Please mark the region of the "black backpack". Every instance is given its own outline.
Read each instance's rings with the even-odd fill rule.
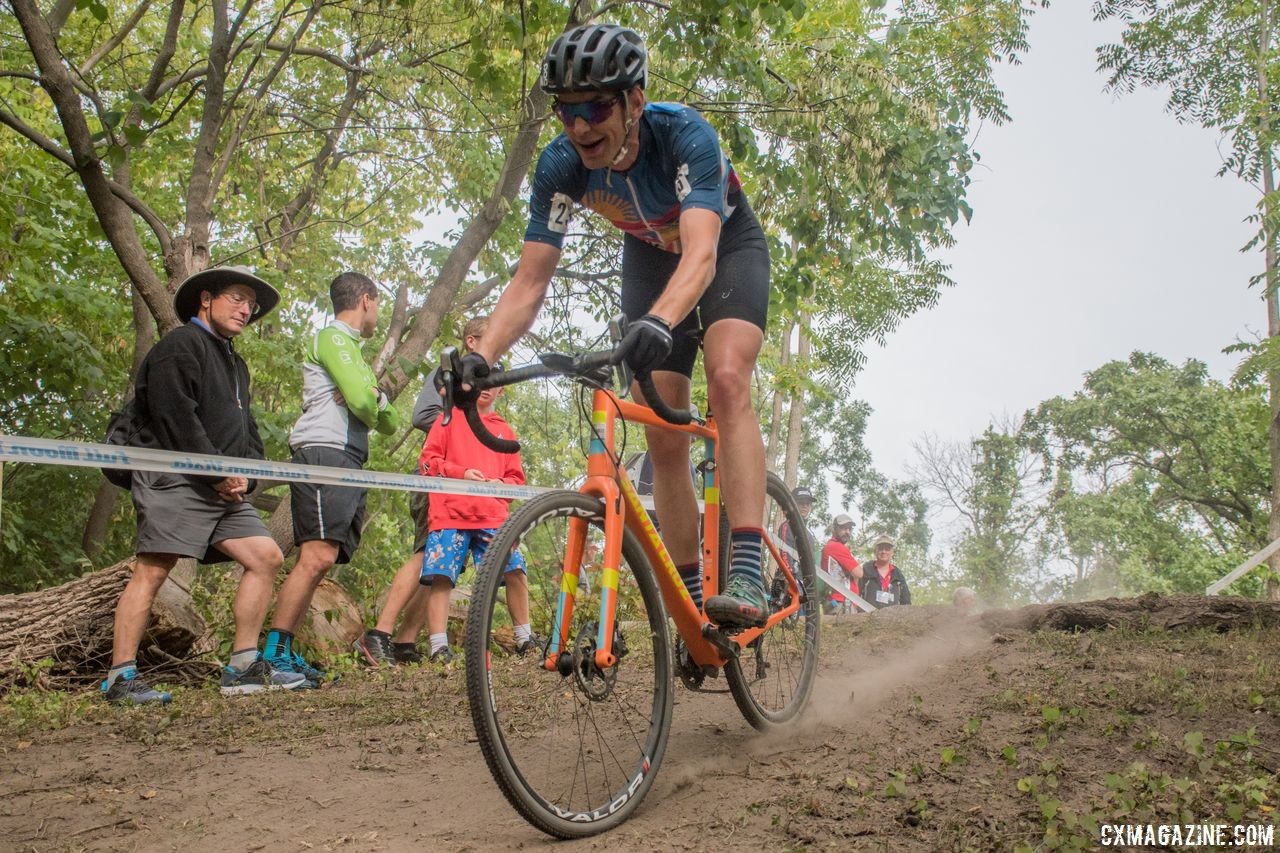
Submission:
[[[134,399],[130,399],[120,411],[114,412],[108,422],[104,444],[117,446],[129,446],[142,427],[141,420]],[[126,490],[131,488],[133,472],[127,469],[109,468],[103,467],[101,471],[106,479],[115,486]]]

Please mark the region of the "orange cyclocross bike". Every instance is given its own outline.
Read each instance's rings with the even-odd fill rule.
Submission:
[[[475,383],[478,390],[551,376],[569,377],[590,391],[590,434],[586,478],[577,490],[556,490],[529,500],[512,513],[491,542],[474,582],[464,637],[468,694],[476,733],[491,772],[509,802],[533,826],[556,837],[582,837],[609,830],[628,818],[651,787],[668,743],[676,678],[693,691],[722,672],[740,711],[751,725],[764,731],[796,719],[808,699],[818,662],[819,619],[813,549],[805,522],[782,480],[769,473],[764,518],[752,520],[768,532],[762,569],[772,612],[764,628],[723,633],[696,608],[621,462],[616,442],[628,423],[679,431],[702,439],[706,453],[701,466],[704,602],[726,581],[730,529],[719,499],[718,434],[713,413],[704,420],[666,406],[648,380],[639,385],[654,409],[621,398],[611,390],[616,366],[626,390],[631,381],[611,350],[575,355],[544,353],[535,364],[493,373]],[[505,599],[504,574],[522,561],[528,579],[530,622],[536,635],[547,638],[540,654],[517,655]],[[519,445],[488,434],[472,406],[461,406],[478,438],[499,452],[515,452]],[[459,362],[451,348],[441,360],[447,413]],[[795,550],[786,547],[777,534],[784,520],[797,533]],[[668,619],[679,636],[673,647]]]

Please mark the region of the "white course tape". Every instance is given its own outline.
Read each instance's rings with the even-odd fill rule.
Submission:
[[[851,589],[842,574],[838,576],[824,569],[819,559],[816,571],[818,576],[830,586],[852,601],[865,612],[870,612],[875,608]],[[798,552],[788,545],[779,537],[769,534],[771,540],[779,550],[795,559],[799,556]]]
[[[842,574],[838,575],[825,570],[819,565],[817,572],[818,576],[826,583],[854,603],[865,612],[871,612],[875,608],[859,595],[852,590]]]
[[[360,487],[371,487],[420,492],[457,494],[514,499],[528,498],[553,490],[541,487],[522,486],[324,466],[316,466],[212,455],[195,454],[131,447],[0,435],[0,461],[50,464],[79,467],[107,468],[199,475],[241,476],[246,478]]]

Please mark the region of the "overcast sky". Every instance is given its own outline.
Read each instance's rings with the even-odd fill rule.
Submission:
[[[1215,378],[1228,378],[1239,357],[1222,355],[1221,348],[1265,329],[1265,312],[1258,289],[1246,285],[1261,264],[1259,256],[1239,253],[1252,231],[1244,221],[1258,199],[1253,189],[1235,178],[1214,176],[1221,162],[1217,133],[1178,124],[1164,109],[1164,96],[1147,90],[1119,98],[1104,92],[1104,77],[1096,71],[1094,49],[1118,31],[1091,21],[1087,3],[1060,3],[1034,15],[1024,64],[997,70],[1013,121],[981,128],[975,144],[983,159],[974,172],[968,200],[974,209],[972,224],[956,229],[957,246],[945,253],[955,285],[944,292],[936,308],[907,319],[882,349],[872,350],[853,394],[874,406],[866,440],[879,470],[900,478],[915,455],[911,445],[927,432],[951,442],[979,434],[996,414],[1018,414],[1048,398],[1078,391],[1085,372],[1139,349],[1179,363],[1191,357],[1207,362]]]

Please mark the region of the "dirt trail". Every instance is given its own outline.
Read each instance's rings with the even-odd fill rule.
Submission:
[[[946,608],[919,607],[825,623],[822,664],[811,714],[791,732],[762,737],[745,725],[728,694],[696,694],[677,688],[674,730],[656,784],[633,820],[603,838],[557,843],[530,828],[511,810],[490,778],[470,729],[461,671],[442,677],[429,669],[353,675],[322,691],[224,701],[208,690],[182,691],[168,709],[112,709],[93,703],[67,728],[48,732],[31,727],[32,714],[0,717],[0,850],[248,850],[477,850],[514,849],[703,850],[735,845],[756,849],[1006,849],[1091,830],[1069,827],[1065,816],[1160,815],[1187,808],[1204,821],[1226,814],[1221,786],[1256,787],[1273,810],[1280,796],[1275,745],[1280,743],[1280,630],[1245,627],[1226,632],[997,633]],[[1109,772],[1130,779],[1133,761],[1195,784],[1176,796],[1103,781]],[[1252,727],[1255,745],[1229,749],[1202,768],[1184,747],[1188,731],[1203,731],[1207,741],[1243,735]],[[1275,815],[1252,802],[1240,819],[1267,822]],[[1032,794],[1018,780],[1040,777]]]

